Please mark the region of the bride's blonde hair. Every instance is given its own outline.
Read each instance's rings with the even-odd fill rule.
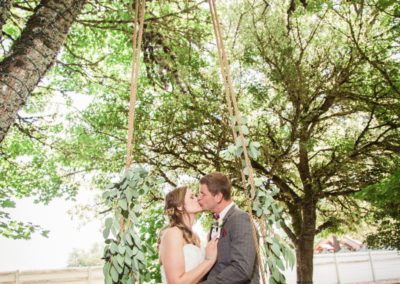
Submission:
[[[187,213],[184,206],[185,197],[187,190],[187,186],[183,186],[175,189],[170,192],[166,196],[165,201],[164,212],[168,218],[169,224],[162,230],[161,234],[166,228],[173,227],[177,227],[181,230],[183,234],[184,240],[188,243],[196,244],[197,239],[190,228],[184,224],[183,220],[183,216]]]

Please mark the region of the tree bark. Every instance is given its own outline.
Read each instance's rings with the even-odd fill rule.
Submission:
[[[297,283],[306,284],[313,284],[313,262],[314,244],[314,240],[316,232],[316,205],[311,195],[310,197],[302,207],[302,211],[303,217],[301,234],[298,236],[298,240],[295,245],[296,250],[297,268]]]
[[[4,139],[6,134],[11,126],[14,122],[18,112],[26,102],[29,96],[50,67],[53,65],[57,54],[64,42],[68,34],[69,29],[85,4],[86,0],[42,0],[35,10],[28,22],[20,38],[14,43],[10,55],[6,57],[0,65],[0,144]]]

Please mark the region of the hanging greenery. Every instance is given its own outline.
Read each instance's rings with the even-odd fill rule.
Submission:
[[[155,188],[159,189],[164,180],[154,175],[142,166],[134,166],[124,172],[119,182],[110,184],[103,196],[106,206],[110,208],[113,215],[105,220],[105,228],[103,232],[106,244],[104,251],[104,258],[106,261],[103,270],[106,284],[119,283],[133,283],[152,280],[152,276],[149,269],[148,251],[154,250],[151,245],[144,243],[138,228],[139,218],[143,212],[142,204],[144,199],[151,189]]]
[[[279,189],[272,184],[268,179],[260,177],[255,177],[256,192],[254,198],[251,203],[252,211],[260,233],[260,250],[263,263],[264,273],[270,276],[269,281],[270,284],[287,282],[284,273],[286,267],[293,267],[295,262],[295,257],[293,253],[293,248],[278,235],[276,231],[284,221],[282,217],[282,213],[283,209],[273,197],[279,193]],[[237,142],[228,146],[225,150],[221,152],[221,157],[228,161],[242,158],[243,148],[241,141],[239,139]],[[256,161],[259,157],[260,153],[260,143],[256,141],[251,141],[245,138],[250,158]],[[248,120],[246,117],[242,117],[242,133],[246,136],[249,132],[247,124]],[[243,169],[246,176],[249,174],[244,162],[242,160]]]
[[[143,205],[149,203],[148,196],[163,188],[165,180],[142,166],[134,166],[123,173],[119,181],[109,185],[107,190],[103,195],[103,199],[111,214],[105,221],[105,227],[103,233],[106,244],[104,251],[105,264],[103,270],[106,284],[121,283],[135,283],[139,282],[156,283],[160,280],[159,266],[157,262],[157,232],[163,225],[165,220],[160,209],[162,205],[160,201],[158,206],[152,202],[150,209],[153,213],[149,217],[159,216],[156,220],[146,221]],[[274,232],[282,221],[281,214],[282,210],[272,197],[279,191],[272,187],[270,191],[265,190],[265,181],[261,178],[256,178],[257,193],[253,202],[253,211],[256,218],[257,228],[260,233],[260,249],[264,266],[264,273],[269,275],[269,283],[286,283],[284,272],[286,266],[294,267],[294,256],[291,248],[279,235]],[[241,152],[240,147],[230,145],[224,152],[225,157],[240,157]],[[257,153],[256,146],[251,153]],[[254,141],[251,145],[258,145]]]

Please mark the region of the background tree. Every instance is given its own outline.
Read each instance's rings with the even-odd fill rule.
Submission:
[[[102,256],[103,258],[103,250],[102,245],[96,243],[88,250],[81,249],[77,249],[75,248],[70,254],[68,260],[68,267],[78,267],[99,266],[103,264]]]
[[[258,176],[266,180],[265,187],[281,189],[276,197],[285,207],[285,230],[296,247],[299,281],[312,281],[312,248],[315,235],[327,228],[334,228],[358,217],[357,202],[353,198],[353,193],[386,177],[396,171],[394,160],[398,155],[399,144],[398,41],[398,4],[394,1],[366,1],[340,3],[328,1],[287,1],[256,1],[252,4],[239,2],[219,7],[231,59],[241,111],[247,115],[248,139],[260,142],[260,156],[252,161]],[[9,198],[35,194],[40,201],[41,196],[68,195],[76,191],[81,176],[92,180],[93,186],[101,190],[122,169],[125,150],[131,54],[130,39],[132,29],[130,4],[118,1],[94,1],[89,3],[72,28],[54,67],[35,91],[27,105],[1,145],[2,156],[1,167],[11,171],[1,182],[10,189]],[[235,199],[240,200],[244,195],[239,175],[240,163],[225,161],[221,156],[231,143],[232,139],[223,99],[208,13],[201,2],[167,1],[148,3],[143,48],[143,60],[138,97],[134,157],[137,162],[150,165],[172,186],[180,183],[180,173],[195,177],[214,170],[230,173],[235,187]],[[39,115],[51,97],[62,97],[70,108],[65,115],[54,111],[48,116]],[[143,214],[157,212],[152,205],[162,198],[159,189],[155,189],[143,206]],[[12,6],[24,15],[20,20],[26,19],[38,2],[23,1]],[[36,175],[43,177],[33,191],[26,190]],[[8,34],[18,28],[9,21],[2,29]],[[88,106],[84,109],[76,109],[77,102],[83,98]]]
[[[81,10],[85,2],[84,0],[70,0],[58,1],[44,0],[35,7],[32,15],[26,24],[25,28],[19,37],[13,44],[10,54],[6,55],[1,62],[0,67],[0,88],[1,92],[0,119],[0,143],[2,142],[9,128],[15,121],[17,113],[26,102],[28,97],[37,85],[40,80],[53,63],[59,50],[64,42],[70,27]],[[5,1],[2,5],[1,16],[2,14],[1,28],[7,19],[8,11],[11,7],[11,1]]]
[[[261,142],[262,155],[260,159],[252,162],[259,173],[268,177],[281,190],[277,198],[286,206],[286,214],[290,219],[283,227],[295,246],[297,259],[297,281],[312,283],[313,253],[314,236],[326,228],[337,226],[338,222],[347,222],[343,215],[334,212],[345,212],[352,208],[351,195],[368,185],[373,184],[395,170],[393,156],[398,156],[399,136],[399,116],[396,110],[400,101],[398,86],[398,61],[393,55],[399,52],[398,46],[393,46],[395,18],[390,16],[397,8],[396,4],[381,7],[373,2],[342,3],[338,5],[328,2],[321,3],[314,1],[305,6],[287,10],[285,6],[267,6],[262,3],[250,6],[243,14],[251,13],[250,20],[242,27],[243,35],[242,40],[245,57],[244,66],[259,75],[258,82],[247,82],[247,98],[252,98],[253,111],[251,115],[254,127],[254,139]]]
[[[53,63],[59,50],[63,44],[70,28],[86,1],[70,1],[65,1],[1,1],[0,12],[0,39],[2,49],[0,53],[0,142],[2,142],[11,125],[15,123],[17,118],[17,113],[26,102],[31,93]],[[25,122],[35,120],[39,117],[23,117],[19,116],[16,125],[20,129],[12,139],[3,143],[0,150],[2,154],[0,183],[2,190],[0,197],[1,208],[15,207],[15,203],[11,198],[15,196],[19,197],[34,194],[40,195],[39,200],[47,202],[51,197],[63,194],[63,187],[59,178],[55,174],[55,164],[50,161],[43,166],[46,154],[40,149],[36,151],[35,146],[36,142],[44,143],[45,138],[35,135],[21,125]],[[26,224],[10,219],[8,212],[0,210],[1,234],[6,237],[21,238],[29,238],[31,233],[41,228],[29,223]],[[41,169],[29,175],[29,168]],[[38,139],[30,142],[29,138]],[[34,183],[27,185],[27,180]],[[46,235],[48,231],[41,231]],[[42,181],[40,177],[45,177]]]
[[[372,233],[367,236],[366,241],[368,247],[382,249],[400,249],[400,195],[400,174],[397,170],[393,175],[386,178],[373,185],[369,186],[356,194],[358,198],[368,201],[373,207],[369,210],[372,210],[372,214],[369,214],[367,221],[377,224],[377,229],[375,233]]]
[[[0,177],[1,188],[4,193],[1,197],[3,208],[14,207],[15,198],[33,197],[36,202],[48,202],[57,195],[73,199],[82,181],[87,184],[93,179],[93,187],[104,188],[111,178],[122,168],[125,143],[127,110],[131,56],[132,11],[130,2],[89,1],[80,17],[76,19],[63,48],[57,58],[54,68],[50,69],[45,79],[40,82],[22,111],[18,113],[17,117],[6,138],[0,145],[1,156],[0,165],[2,173]],[[145,36],[148,53],[147,62],[158,61],[162,66],[163,54],[171,50],[170,45],[179,51],[182,46],[180,37],[171,37],[171,43],[164,42],[159,33],[164,33],[169,37],[168,30],[176,30],[177,34],[198,37],[190,32],[196,28],[199,34],[204,24],[188,28],[180,22],[205,22],[204,18],[188,14],[199,8],[198,3],[166,1],[163,6],[148,3],[149,18],[145,20],[153,25]],[[40,3],[36,1],[15,1],[12,10],[7,10],[8,20],[3,26],[4,36],[1,40],[2,58],[12,57],[12,45],[28,27],[26,23]],[[19,224],[18,230],[25,230],[25,237],[29,237],[30,231],[36,228],[30,224],[24,227],[22,223],[10,219],[8,213],[2,212],[3,227],[15,232],[14,225]],[[82,112],[82,106],[92,103],[86,112]],[[144,89],[149,81],[145,79],[140,83]],[[147,103],[143,112],[151,108]],[[166,72],[165,67],[155,72]],[[184,19],[179,18],[181,14],[185,15]],[[189,49],[182,49],[182,54]]]

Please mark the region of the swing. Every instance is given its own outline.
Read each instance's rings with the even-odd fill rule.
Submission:
[[[225,91],[225,96],[230,118],[230,123],[235,143],[240,141],[243,148],[244,159],[248,175],[247,179],[243,168],[241,174],[243,185],[249,184],[251,189],[251,198],[248,199],[248,214],[251,220],[253,237],[257,253],[258,263],[263,284],[266,284],[265,274],[261,260],[260,251],[254,220],[252,216],[252,201],[256,195],[256,190],[252,167],[249,156],[246,143],[242,129],[241,117],[233,87],[229,63],[222,38],[220,25],[216,8],[215,0],[209,0],[209,4],[210,10],[218,52],[218,57],[222,79]],[[127,173],[132,163],[132,146],[134,143],[134,131],[135,109],[140,58],[140,48],[142,40],[143,29],[145,8],[145,0],[140,1],[135,2],[135,18],[134,22],[132,67],[130,95],[130,103],[128,121],[128,134],[125,165],[125,170]],[[111,280],[107,278],[107,273],[111,275],[111,279],[116,283],[118,279],[117,273],[121,274],[124,270],[119,271],[118,267],[123,267],[124,262],[134,267],[136,271],[139,271],[139,263],[135,258],[133,262],[126,258],[135,255],[139,255],[138,250],[127,253],[127,257],[113,259],[113,264],[117,269],[111,266],[110,262],[107,262],[104,268],[104,273],[106,277],[106,284]],[[124,234],[125,226],[125,219],[121,218],[118,228],[113,227],[115,232],[119,229],[121,238],[128,244],[137,244],[140,249],[139,241],[134,238],[135,234],[134,230],[128,234]],[[111,242],[110,249],[117,252],[124,253],[115,243]],[[135,180],[141,180],[140,174],[142,178],[146,175],[145,170],[139,173]],[[108,228],[108,234],[104,234],[105,238],[109,234],[110,220],[106,221],[106,228]],[[127,176],[121,183],[127,184],[130,177]],[[127,279],[128,283],[133,283],[136,279]],[[127,206],[124,201],[120,204],[122,208]],[[239,135],[237,135],[235,128],[237,123]],[[138,181],[134,186],[140,186]],[[126,189],[129,185],[124,185]],[[139,2],[141,3],[139,8]]]

